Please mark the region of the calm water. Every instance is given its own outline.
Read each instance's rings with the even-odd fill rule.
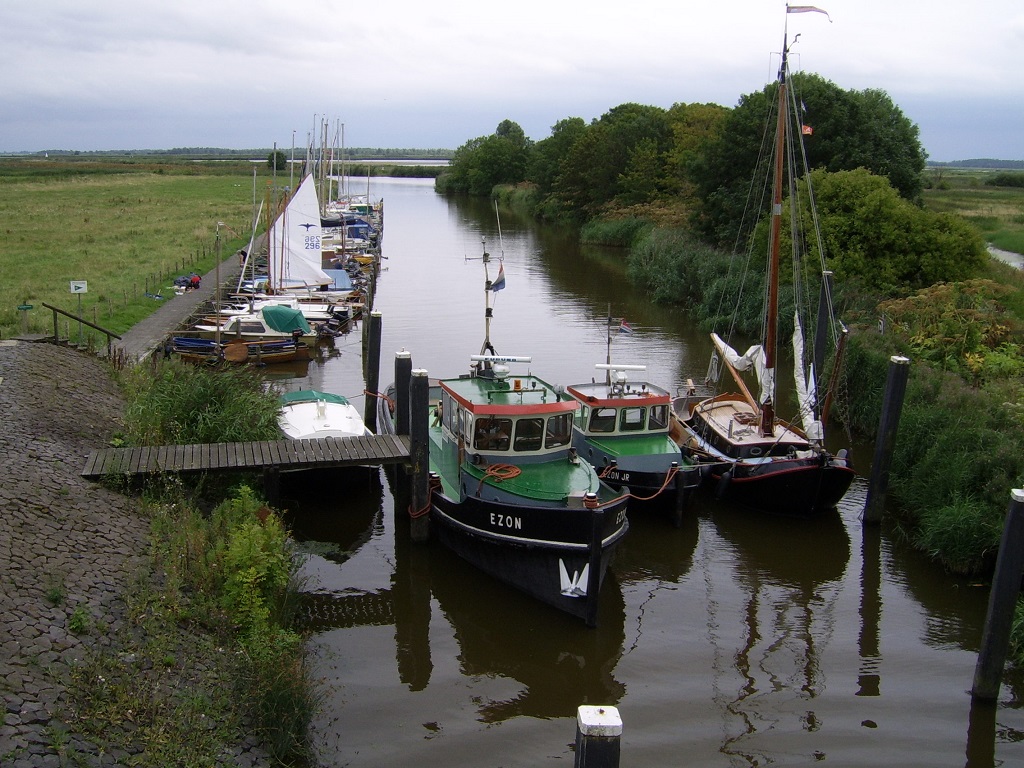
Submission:
[[[631,510],[631,528],[602,595],[600,626],[592,630],[480,575],[439,547],[408,541],[404,499],[397,500],[383,471],[329,477],[295,477],[284,490],[296,515],[295,530],[311,554],[303,573],[310,596],[311,648],[325,703],[313,730],[323,766],[526,766],[571,764],[577,705],[616,705],[624,723],[622,766],[906,765],[964,766],[1024,765],[1024,709],[1014,696],[1020,681],[1006,681],[997,707],[973,707],[969,693],[988,596],[985,586],[947,576],[921,557],[898,546],[885,530],[861,528],[864,482],[855,486],[836,515],[813,523],[754,516],[699,499],[679,530],[649,510]],[[610,309],[637,329],[613,342],[614,361],[648,364],[647,377],[670,388],[704,375],[709,349],[705,334],[690,329],[679,311],[650,306],[628,287],[616,254],[579,251],[570,241],[503,213],[500,239],[494,211],[485,203],[450,202],[435,195],[430,181],[373,181],[371,195],[385,198],[386,231],[376,307],[383,317],[381,384],[392,381],[394,352],[409,349],[415,366],[439,377],[464,372],[483,338],[482,236],[492,256],[504,255],[507,289],[496,295],[491,338],[499,354],[533,355],[532,370],[555,384],[589,380],[605,357],[604,317]],[[364,404],[359,332],[340,338],[330,356],[281,380],[282,386],[324,388]],[[872,447],[860,445],[853,454],[866,476]]]

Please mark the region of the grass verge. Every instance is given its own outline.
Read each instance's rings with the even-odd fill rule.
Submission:
[[[144,504],[152,519],[149,567],[128,595],[130,626],[109,650],[100,651],[73,669],[70,690],[73,706],[68,725],[109,753],[130,754],[132,766],[203,766],[221,764],[239,752],[280,765],[302,765],[310,762],[305,730],[318,702],[307,678],[302,639],[288,628],[298,588],[295,578],[298,563],[277,513],[264,505],[249,488],[244,486],[206,515],[182,497],[172,501],[167,489]]]

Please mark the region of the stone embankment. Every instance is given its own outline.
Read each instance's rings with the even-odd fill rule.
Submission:
[[[97,653],[117,653],[116,639],[128,620],[125,594],[145,564],[149,526],[132,499],[79,477],[90,450],[108,445],[121,425],[124,403],[106,362],[76,350],[45,343],[0,341],[0,420],[3,437],[0,450],[0,698],[0,765],[4,768],[34,768],[38,766],[124,766],[136,764],[143,747],[118,749],[109,746],[124,739],[99,744],[77,733],[68,685],[74,667]],[[229,750],[220,765],[270,765],[265,753],[250,742]],[[109,723],[109,729],[129,729],[131,724]]]
[[[122,593],[142,564],[147,545],[147,522],[136,514],[130,499],[78,477],[89,450],[108,443],[119,425],[124,405],[106,363],[72,349],[52,345],[0,341],[0,413],[4,427],[3,449],[0,453],[0,571],[3,581],[0,596],[0,684],[4,706],[0,737],[0,764],[13,767],[59,765],[55,747],[68,716],[65,686],[72,666],[98,647],[106,645],[126,616]],[[75,634],[69,625],[77,610],[80,623],[106,627],[106,631]],[[101,750],[95,745],[72,739],[71,746],[80,754],[98,754]],[[114,765],[119,756],[95,764]]]

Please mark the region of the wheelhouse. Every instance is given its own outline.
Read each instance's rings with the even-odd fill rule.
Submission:
[[[567,452],[571,446],[573,416],[578,407],[575,401],[561,394],[545,382],[532,375],[505,380],[480,377],[467,377],[441,381],[441,394],[437,415],[446,438],[459,442],[465,450],[475,453],[548,455]]]

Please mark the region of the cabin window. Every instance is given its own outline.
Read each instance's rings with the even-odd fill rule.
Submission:
[[[616,408],[604,407],[594,409],[590,420],[589,429],[592,432],[614,432],[615,428]]]
[[[468,437],[471,417],[465,408],[457,408],[456,429],[456,436],[460,438]]]
[[[551,448],[562,446],[568,444],[571,438],[572,420],[572,414],[568,413],[552,416],[547,419],[547,426],[545,438],[545,448]]]
[[[478,450],[491,451],[508,451],[510,440],[510,435],[512,431],[512,421],[508,419],[483,416],[476,420],[474,430],[474,448]]]
[[[619,429],[624,432],[637,431],[644,430],[646,422],[646,407],[627,407],[621,409]]]
[[[265,326],[259,322],[240,322],[241,329],[241,333],[261,334],[266,332]]]
[[[518,452],[533,451],[539,450],[542,446],[542,439],[544,431],[544,419],[540,418],[529,418],[516,421],[514,445],[514,450]]]
[[[450,432],[454,432],[454,417],[455,409],[453,401],[450,395],[445,391],[442,396],[441,409],[444,427]]]
[[[656,430],[668,428],[669,422],[669,405],[657,405],[650,408],[649,426],[651,430]]]

